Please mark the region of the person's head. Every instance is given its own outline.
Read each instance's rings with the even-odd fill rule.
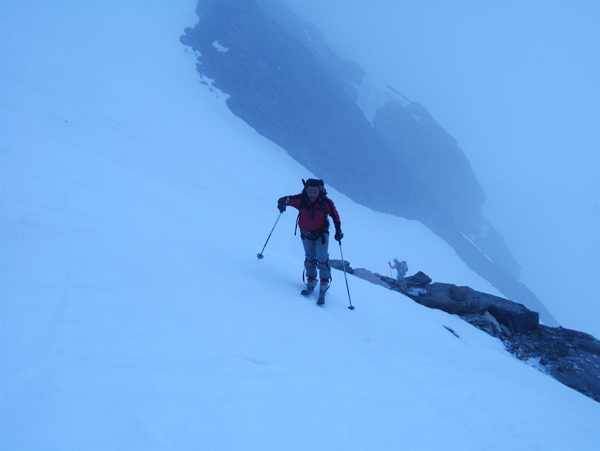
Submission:
[[[314,203],[318,196],[321,192],[324,184],[322,180],[314,179],[309,179],[304,183],[305,187],[304,189],[310,201]]]
[[[317,187],[313,186],[309,186],[306,188],[306,192],[308,197],[311,202],[314,202],[317,198],[320,192],[320,189]]]

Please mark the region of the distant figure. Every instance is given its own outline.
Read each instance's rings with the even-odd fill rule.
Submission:
[[[394,264],[393,266],[388,260],[388,264],[391,269],[396,269],[397,273],[397,279],[399,282],[403,291],[409,291],[405,280],[404,279],[408,271],[407,261],[400,261],[396,258],[393,258]]]

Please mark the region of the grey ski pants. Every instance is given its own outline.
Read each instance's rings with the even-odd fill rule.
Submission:
[[[331,277],[329,263],[328,245],[329,243],[329,234],[326,233],[312,240],[309,236],[301,233],[301,237],[305,253],[305,262],[304,264],[307,278],[317,278],[317,269],[318,267],[319,279],[330,279]]]

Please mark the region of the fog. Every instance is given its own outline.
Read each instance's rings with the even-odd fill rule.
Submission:
[[[408,98],[423,105],[456,140],[467,156],[488,197],[482,212],[505,238],[522,269],[521,280],[532,289],[563,326],[600,336],[600,32],[600,4],[592,1],[521,2],[517,1],[291,1],[287,4],[302,18],[318,26],[340,55],[357,61],[375,82],[392,86]]]

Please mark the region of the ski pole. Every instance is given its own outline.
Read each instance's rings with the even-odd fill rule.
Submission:
[[[257,254],[257,258],[259,259],[263,259],[264,257],[262,252],[263,252],[266,247],[267,244],[281,216],[282,212],[281,211],[279,215],[277,218],[273,227],[270,232],[268,237],[260,253]]]
[[[342,264],[347,290],[349,301],[349,305],[348,309],[353,310],[356,308],[352,305],[350,295],[345,267],[345,261],[343,255],[342,247],[341,245],[341,241],[339,241],[340,252],[342,260]]]

